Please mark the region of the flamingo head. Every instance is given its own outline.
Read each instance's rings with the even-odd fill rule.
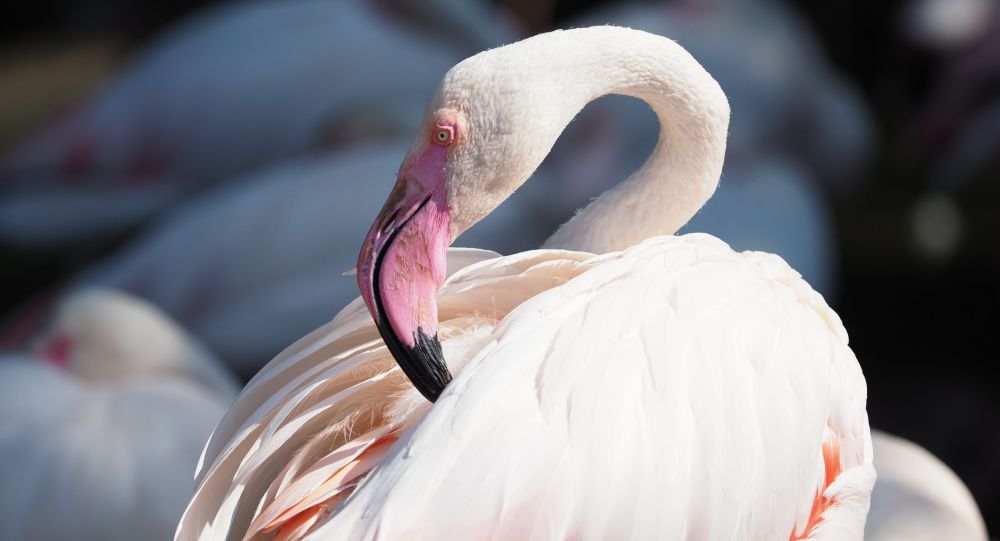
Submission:
[[[134,323],[122,318],[122,306],[129,301],[121,295],[108,290],[88,289],[71,293],[56,307],[47,326],[34,341],[32,349],[38,360],[57,367],[85,380],[104,380],[109,376],[120,377],[123,371],[121,366],[113,366],[116,360],[131,352],[127,350],[141,348],[140,344],[129,345],[142,339],[136,336],[130,337]]]
[[[34,350],[38,358],[44,362],[61,369],[68,370],[74,347],[74,341],[70,336],[63,334],[56,334],[48,336],[34,344]]]
[[[88,288],[71,293],[57,306],[48,325],[34,341],[33,352],[40,361],[56,366],[82,381],[106,383],[121,382],[139,377],[159,377],[175,369],[181,360],[191,355],[185,338],[177,327],[152,306],[118,291],[100,288]]]
[[[385,341],[400,367],[425,397],[435,401],[451,378],[437,338],[437,292],[445,277],[447,248],[456,237],[488,214],[529,178],[550,150],[564,127],[592,96],[590,90],[574,83],[578,69],[549,69],[561,52],[549,50],[544,39],[537,37],[475,55],[455,66],[446,74],[428,108],[423,123],[398,172],[396,184],[363,243],[357,267],[360,292]],[[575,46],[566,33],[565,46]]]
[[[447,247],[451,242],[451,216],[446,195],[446,175],[449,148],[459,140],[463,127],[460,113],[444,109],[435,114],[421,144],[415,144],[400,170],[394,187],[363,243],[358,264],[358,283],[363,298],[385,342],[402,369],[424,396],[433,402],[451,378],[443,357],[437,335],[437,312],[436,293],[444,279]]]

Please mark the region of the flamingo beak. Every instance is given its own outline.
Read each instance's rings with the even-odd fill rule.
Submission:
[[[450,216],[443,187],[443,169],[431,168],[432,175],[426,175],[426,162],[419,162],[411,171],[401,172],[399,179],[363,243],[359,258],[357,278],[361,294],[385,343],[402,370],[424,397],[434,402],[452,378],[445,362],[437,335],[437,292],[444,280],[447,248],[450,243]]]

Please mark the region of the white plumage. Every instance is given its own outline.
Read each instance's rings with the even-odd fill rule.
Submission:
[[[192,491],[190,479],[203,443],[236,394],[236,385],[215,363],[211,355],[152,307],[113,291],[93,289],[72,294],[59,308],[37,351],[0,359],[0,502],[0,538],[12,541],[50,541],[54,540],[109,541],[169,539]]]
[[[393,363],[361,302],[354,302],[333,321],[285,351],[250,383],[207,445],[206,471],[177,539],[226,539],[228,531],[243,532],[255,515],[272,519],[303,497],[301,484],[313,487],[346,463],[333,461],[355,436],[394,434],[401,438],[373,476],[313,539],[368,539],[377,531],[386,538],[435,539],[490,538],[561,539],[573,534],[592,539],[640,538],[743,539],[788,538],[792,523],[804,524],[821,478],[820,446],[827,423],[843,437],[845,473],[831,491],[845,505],[843,521],[831,520],[814,539],[859,539],[873,474],[863,415],[864,383],[838,318],[778,257],[760,253],[735,254],[717,239],[704,235],[652,239],[623,253],[605,255],[543,250],[505,257],[459,250],[457,256],[482,260],[452,275],[441,291],[439,316],[446,354],[459,376],[431,410]],[[828,412],[827,399],[847,393],[844,404]],[[311,501],[319,505],[338,494],[332,489]],[[655,291],[636,286],[655,283]],[[775,318],[785,330],[774,331]]]
[[[983,519],[972,495],[955,473],[926,450],[907,440],[873,430],[874,463],[878,472],[878,480],[872,494],[871,509],[865,531],[868,541],[934,541],[949,540],[986,541],[988,537]]]
[[[279,2],[257,1],[226,4],[187,20],[163,36],[133,61],[130,68],[84,105],[17,146],[0,160],[0,175],[4,180],[4,200],[0,207],[0,240],[45,248],[80,239],[122,232],[195,190],[303,152],[374,135],[410,133],[420,120],[420,107],[438,79],[463,54],[378,13],[376,7],[365,2],[308,0]],[[36,220],[37,215],[51,216],[52,220]]]
[[[425,158],[435,110],[459,111],[462,132],[450,153],[444,173],[453,236],[484,216],[530,176],[570,118],[591,99],[611,92],[647,99],[665,126],[658,147],[641,170],[587,207],[546,242],[549,248],[505,257],[482,251],[450,250],[449,277],[437,293],[437,327],[449,368],[456,376],[433,406],[425,402],[395,365],[364,305],[356,300],[329,323],[288,348],[254,378],[208,442],[197,491],[178,529],[177,540],[354,539],[861,539],[874,475],[864,379],[836,313],[776,255],[735,251],[709,235],[666,236],[689,219],[715,189],[724,152],[729,109],[720,88],[686,52],[670,40],[627,29],[600,27],[545,34],[467,59],[446,75],[399,176],[403,187],[427,181],[406,166]],[[408,220],[395,231],[421,239]],[[392,198],[382,213],[393,216]],[[417,267],[408,279],[422,279]]]
[[[138,56],[131,68],[65,122],[14,150],[5,163],[5,173],[49,171],[65,166],[76,145],[90,145],[77,173],[101,173],[110,185],[114,176],[148,172],[131,170],[145,160],[169,173],[184,175],[181,182],[217,181],[252,166],[288,156],[333,140],[347,140],[370,127],[410,131],[420,117],[414,108],[460,53],[420,38],[413,30],[378,15],[374,6],[355,1],[337,2],[303,0],[291,2],[254,1],[217,7],[178,25]]]

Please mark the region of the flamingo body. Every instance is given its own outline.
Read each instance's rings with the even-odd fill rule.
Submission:
[[[871,510],[865,530],[865,538],[874,541],[926,541],[952,539],[957,540],[984,541],[988,538],[983,518],[970,492],[954,472],[926,450],[907,440],[873,430],[872,435],[875,465],[878,472],[878,480],[872,493]]]
[[[543,34],[466,59],[447,72],[398,171],[396,183],[362,244],[356,273],[361,297],[330,323],[289,348],[255,377],[209,441],[197,491],[178,529],[177,539],[463,539],[488,537],[548,539],[665,538],[678,539],[861,539],[874,479],[864,379],[836,313],[781,258],[761,252],[736,252],[709,234],[672,235],[707,202],[719,182],[729,122],[729,105],[718,83],[678,44],[662,37],[624,28],[594,27]],[[611,93],[647,100],[662,124],[659,141],[644,166],[568,220],[539,250],[503,257],[487,252],[445,251],[454,239],[497,207],[532,175],[570,120],[590,101]]]
[[[230,531],[247,532],[247,539],[337,512],[330,522],[319,521],[310,539],[367,539],[379,536],[440,540],[487,536],[542,539],[642,537],[653,532],[668,538],[736,539],[785,538],[806,524],[817,490],[824,485],[820,443],[830,427],[839,433],[839,457],[845,472],[827,493],[840,504],[809,538],[859,539],[874,473],[864,417],[864,382],[837,316],[781,259],[764,253],[733,253],[723,242],[706,235],[655,238],[625,252],[605,255],[544,250],[503,257],[487,252],[452,251],[450,264],[479,260],[450,276],[439,295],[440,332],[458,378],[431,410],[393,364],[361,302],[354,302],[332,321],[285,351],[252,381],[209,442],[199,488],[178,531],[178,539],[224,539]],[[378,462],[353,461],[387,434],[395,444],[389,450],[376,448]],[[786,408],[796,392],[816,398],[806,408]],[[747,313],[766,314],[755,329],[739,323]],[[371,469],[373,474],[342,507],[337,506]],[[663,286],[655,293],[636,286],[652,280]],[[772,317],[796,327],[776,332]],[[636,312],[645,324],[636,329],[629,323]],[[340,474],[340,482],[317,488]],[[299,504],[300,514],[285,513]]]
[[[137,300],[106,290],[89,290],[75,293],[62,304],[47,335],[42,338],[43,350],[0,360],[0,537],[13,541],[65,539],[108,541],[169,539],[191,491],[190,476],[199,459],[202,442],[209,435],[237,391],[235,385],[204,349],[193,343],[159,313]]]
[[[305,0],[294,2],[253,1],[217,7],[181,23],[139,54],[128,69],[93,98],[9,151],[0,161],[5,196],[0,208],[0,241],[47,249],[133,227],[183,197],[251,170],[315,149],[378,135],[409,133],[419,121],[419,107],[441,75],[461,54],[383,16],[367,3]],[[54,225],[25,211],[28,207],[58,213]]]

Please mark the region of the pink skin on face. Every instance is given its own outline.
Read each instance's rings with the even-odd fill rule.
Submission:
[[[431,338],[435,336],[437,327],[437,291],[444,279],[446,264],[446,251],[450,241],[450,217],[445,188],[445,171],[448,155],[448,146],[455,141],[455,123],[438,122],[431,131],[431,141],[423,152],[399,173],[397,183],[363,244],[358,265],[358,284],[365,302],[376,321],[380,318],[375,300],[376,288],[388,323],[404,346],[413,347],[418,329]],[[382,255],[378,283],[374,283],[375,263]],[[452,134],[447,139],[442,133]],[[391,239],[391,246],[384,248]]]

